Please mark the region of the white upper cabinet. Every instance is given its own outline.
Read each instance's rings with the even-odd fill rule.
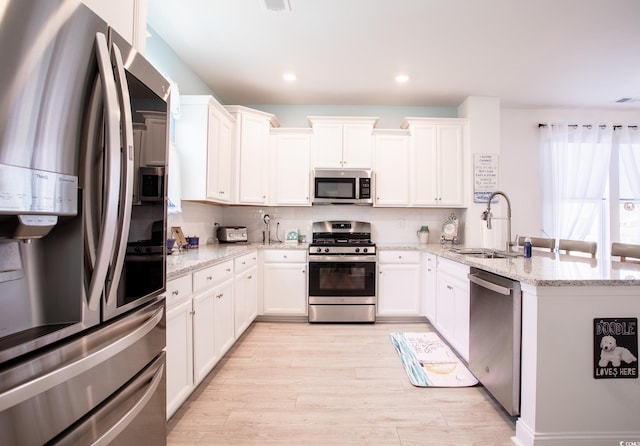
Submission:
[[[270,141],[270,128],[280,126],[274,115],[240,106],[224,106],[236,120],[235,134],[236,138],[233,173],[235,174],[236,196],[235,202],[239,204],[254,204],[258,205],[267,204],[268,198],[268,185],[269,171],[267,167]]]
[[[231,178],[231,157],[234,141],[233,137],[234,125],[234,118],[211,96],[197,95],[199,96],[181,96],[181,117],[176,122],[175,135],[177,148],[180,155],[181,179],[181,199],[186,200],[192,200],[228,203],[232,201]]]
[[[366,117],[307,117],[313,129],[312,147],[313,157],[312,168],[352,168],[371,169],[373,162],[373,130],[378,118]]]
[[[407,118],[402,124],[402,128],[407,128],[410,132],[412,158],[410,162],[411,168],[410,176],[411,206],[440,206],[445,207],[464,206],[465,139],[466,120],[454,118],[433,119],[429,118]]]
[[[374,170],[375,180],[375,206],[409,206],[409,135],[407,131],[399,130],[375,130],[374,134],[375,146],[375,166]]]
[[[281,206],[310,206],[310,161],[311,129],[299,128],[279,128],[271,130],[271,153],[270,204]]]
[[[146,28],[147,16],[147,0],[112,0],[108,1],[100,0],[82,0],[82,2],[91,9],[111,26],[141,54],[145,54],[147,29]]]

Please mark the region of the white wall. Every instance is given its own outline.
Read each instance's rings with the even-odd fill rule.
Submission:
[[[559,122],[581,124],[614,124],[627,125],[640,123],[640,111],[625,110],[622,104],[619,110],[571,109],[501,109],[501,187],[509,194],[512,201],[512,225],[514,234],[537,236],[545,236],[541,232],[542,224],[538,124],[548,122]]]
[[[156,31],[149,27],[149,35],[146,41],[146,52],[145,57],[160,71],[178,85],[180,94],[196,95],[198,94],[213,95],[211,89],[191,70],[165,41],[157,35]]]

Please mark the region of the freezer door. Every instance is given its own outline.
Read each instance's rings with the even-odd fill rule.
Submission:
[[[165,386],[164,375],[158,366],[139,382],[122,393],[123,387],[135,377],[140,377],[151,363],[157,360],[166,344],[164,300],[160,300],[102,327],[15,364],[0,369],[0,445],[42,445],[60,435],[67,435],[71,426],[95,415],[95,411],[108,405],[115,408],[108,409],[110,421],[118,413],[123,404],[138,411],[150,401],[162,400],[162,404],[154,406],[153,412],[160,412],[155,425],[164,428],[166,414],[164,391]],[[124,431],[124,426],[133,423],[131,416],[121,423],[116,420],[112,424],[120,426],[117,431]],[[130,401],[128,403],[114,403],[114,399]],[[132,400],[143,401],[140,405]]]
[[[166,424],[164,419],[166,403],[165,376],[165,355],[163,351],[153,362],[137,375],[135,379],[117,392],[97,410],[86,417],[71,429],[53,441],[57,446],[98,445],[113,444],[123,446],[162,446],[166,445]]]

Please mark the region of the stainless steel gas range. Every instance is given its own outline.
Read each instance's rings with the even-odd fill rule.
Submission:
[[[349,221],[325,221],[312,223],[313,238],[309,248],[309,299],[309,322],[326,322],[349,323],[357,322],[374,323],[376,318],[376,246],[371,240],[371,224],[367,222]]]

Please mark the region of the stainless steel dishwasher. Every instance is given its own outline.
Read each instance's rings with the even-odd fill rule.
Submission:
[[[521,317],[522,294],[519,282],[472,267],[469,274],[470,289],[469,369],[510,415],[519,415],[520,405]]]

